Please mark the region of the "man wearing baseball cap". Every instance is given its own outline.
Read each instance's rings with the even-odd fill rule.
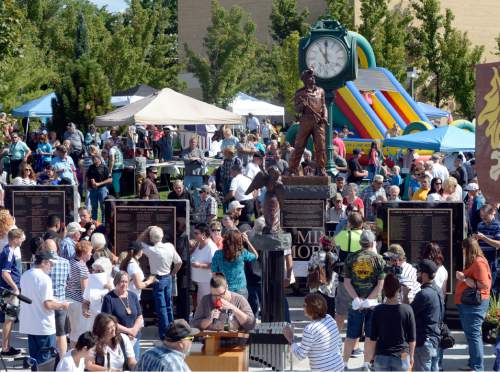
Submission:
[[[60,256],[68,260],[75,256],[76,250],[76,245],[79,241],[81,237],[81,233],[87,231],[80,226],[78,222],[72,222],[67,225],[66,230],[66,234],[65,238],[61,240],[60,245]]]
[[[440,327],[444,313],[444,301],[442,295],[442,289],[439,288],[432,282],[439,267],[432,260],[424,259],[418,265],[417,270],[418,280],[421,284],[421,289],[416,295],[411,305],[414,312],[416,323],[416,345],[413,370],[418,371],[439,371],[438,362],[438,351],[441,332]]]
[[[211,189],[209,185],[204,185],[199,189],[200,195],[200,203],[196,211],[197,218],[199,223],[203,223],[208,224],[217,217],[217,202],[215,198],[211,194]]]
[[[245,208],[245,206],[239,202],[235,200],[231,202],[230,202],[228,206],[227,214],[231,217],[234,222],[235,226],[238,227],[240,220],[239,222],[242,212],[243,208]]]
[[[375,342],[371,340],[371,320],[373,312],[373,300],[377,300],[381,293],[385,277],[384,268],[385,265],[383,257],[373,250],[373,245],[375,241],[375,234],[370,230],[363,230],[360,237],[359,241],[361,249],[357,252],[348,256],[344,266],[344,285],[347,292],[352,299],[352,306],[348,310],[348,318],[346,336],[344,347],[344,363],[347,364],[355,345],[364,332],[365,336],[364,361],[364,368],[368,368],[371,361],[374,355]]]
[[[57,259],[51,252],[43,251],[36,254],[33,268],[24,273],[21,277],[20,283],[24,296],[29,298],[33,302],[29,303],[21,302],[19,317],[19,331],[28,336],[29,353],[31,358],[35,359],[38,364],[45,362],[51,358],[50,348],[56,346],[56,341],[55,310],[67,310],[69,306],[69,302],[61,301],[56,300],[53,292],[52,281],[48,275]]]
[[[471,182],[464,187],[464,191],[466,191],[467,195],[465,199],[465,204],[467,208],[468,216],[468,231],[475,233],[478,225],[481,220],[480,214],[480,210],[486,203],[484,196],[481,194],[480,189],[478,184]]]
[[[183,319],[175,319],[167,329],[162,343],[148,350],[142,355],[135,368],[138,371],[168,371],[191,372],[185,361],[185,357],[189,354],[194,336],[200,332],[199,329],[190,327],[188,323]]]

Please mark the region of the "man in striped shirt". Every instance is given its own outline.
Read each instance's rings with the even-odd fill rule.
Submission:
[[[185,358],[191,349],[193,337],[200,332],[198,329],[190,327],[188,323],[183,319],[177,319],[172,322],[166,331],[164,341],[160,344],[151,349],[147,350],[142,356],[135,368],[136,371],[165,371],[190,372],[190,368],[186,365]]]

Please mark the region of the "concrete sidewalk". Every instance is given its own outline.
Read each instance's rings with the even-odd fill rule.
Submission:
[[[467,364],[468,357],[467,346],[463,332],[457,331],[451,332],[456,339],[456,344],[453,349],[445,350],[444,357],[443,367],[445,371],[455,371]],[[288,297],[292,321],[295,329],[295,333],[300,339],[302,332],[308,321],[304,315],[302,306],[303,302],[303,297]],[[158,341],[157,330],[155,326],[150,326],[143,329],[143,338],[141,342],[141,350],[144,351],[151,347]],[[17,348],[22,348],[25,354],[27,353],[27,337],[18,332],[18,324],[16,324],[13,333],[12,345]],[[495,358],[493,345],[485,345],[484,349],[485,353],[485,370],[492,370],[493,363]],[[294,358],[293,363],[294,370],[299,371],[304,371],[309,370],[309,363],[307,359],[301,361]],[[14,362],[14,358],[5,358],[6,365],[9,370],[13,369],[18,370],[22,370],[22,362],[18,361]],[[354,369],[360,369],[363,363],[363,357],[349,359],[348,367]],[[265,371],[270,369],[263,368],[254,362],[250,362],[250,371]],[[345,331],[341,336],[345,338]],[[0,369],[4,368],[0,363]]]

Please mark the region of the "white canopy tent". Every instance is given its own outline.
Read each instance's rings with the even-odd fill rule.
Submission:
[[[111,104],[115,107],[122,107],[140,100],[158,91],[156,89],[144,84],[140,84],[136,86],[122,91],[120,91],[115,93],[111,98]]]
[[[96,126],[106,127],[132,125],[136,124],[149,125],[198,125],[202,124],[207,125],[241,125],[242,119],[240,115],[227,111],[210,104],[195,99],[177,92],[169,88],[165,88],[147,97],[123,107],[117,109],[107,114],[97,117],[95,122]]]
[[[284,124],[285,108],[280,106],[274,105],[269,103],[250,96],[244,93],[240,92],[234,97],[234,99],[229,105],[229,107],[233,113],[246,116],[250,113],[256,116],[281,116]]]

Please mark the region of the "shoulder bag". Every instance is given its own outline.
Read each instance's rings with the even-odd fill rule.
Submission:
[[[469,305],[480,305],[482,301],[480,288],[479,290],[477,287],[477,282],[474,278],[474,288],[468,287],[464,290],[461,296],[461,300],[462,304]]]

